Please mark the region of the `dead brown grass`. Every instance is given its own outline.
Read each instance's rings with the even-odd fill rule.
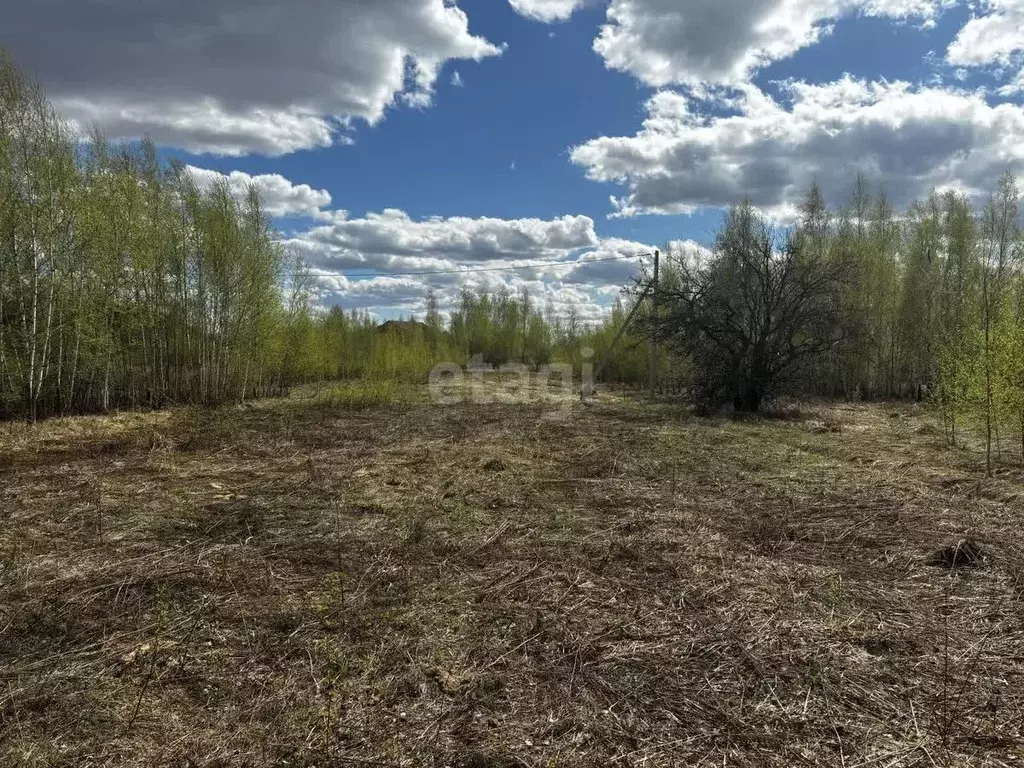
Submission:
[[[984,480],[976,454],[946,449],[919,408],[803,406],[800,418],[740,422],[693,418],[680,408],[604,397],[562,419],[535,405],[339,407],[338,401],[268,402],[245,408],[86,418],[4,427],[0,449],[0,764],[18,766],[795,766],[1017,766],[1024,757],[1024,566],[1021,525],[1024,473],[1007,464],[994,480]],[[987,555],[970,569],[929,566],[933,554],[968,539]]]

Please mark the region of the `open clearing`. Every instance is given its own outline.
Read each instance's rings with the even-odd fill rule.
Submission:
[[[606,395],[559,418],[538,404],[436,406],[419,401],[353,410],[321,400],[270,401],[247,407],[83,418],[4,426],[0,438],[0,762],[5,766],[798,766],[1024,765],[1024,474],[1009,465],[985,481],[978,453],[948,449],[927,411],[910,406],[812,406],[798,418],[749,421],[699,419],[678,408]],[[977,566],[954,569],[928,562],[932,553],[969,537],[988,555]]]

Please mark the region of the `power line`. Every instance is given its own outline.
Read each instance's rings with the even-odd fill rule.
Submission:
[[[345,277],[406,277],[453,274],[463,274],[532,269],[556,266],[579,266],[599,263],[639,259],[652,254],[639,254],[631,256],[619,256],[588,260],[538,262],[514,266],[474,268],[461,268],[445,270],[416,271],[412,272],[382,272],[378,270],[358,272],[348,272],[341,270],[329,274],[340,274]]]

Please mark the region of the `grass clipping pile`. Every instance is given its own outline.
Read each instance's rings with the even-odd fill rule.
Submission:
[[[994,480],[982,481],[975,453],[945,449],[919,411],[866,406],[835,411],[843,430],[820,430],[813,418],[741,422],[697,419],[675,408],[606,398],[561,418],[538,405],[436,406],[416,402],[351,411],[333,402],[274,402],[213,412],[188,410],[6,426],[0,440],[0,764],[14,766],[798,766],[1017,766],[1024,757],[1024,585],[1021,581],[1021,472],[1007,465]]]

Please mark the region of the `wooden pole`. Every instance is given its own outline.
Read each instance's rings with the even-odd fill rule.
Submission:
[[[659,350],[657,341],[652,334],[651,345],[650,374],[650,393],[653,397],[656,393],[659,375]],[[652,311],[656,313],[657,307],[657,292],[659,280],[660,252],[655,249],[654,256],[654,262],[653,283],[654,297],[652,301]]]
[[[651,289],[649,284],[643,291],[635,303],[632,309],[611,344],[594,370],[593,379],[594,385],[601,375],[617,345],[628,328],[632,320],[644,301]],[[585,382],[581,392],[581,399],[584,400],[592,394]]]

